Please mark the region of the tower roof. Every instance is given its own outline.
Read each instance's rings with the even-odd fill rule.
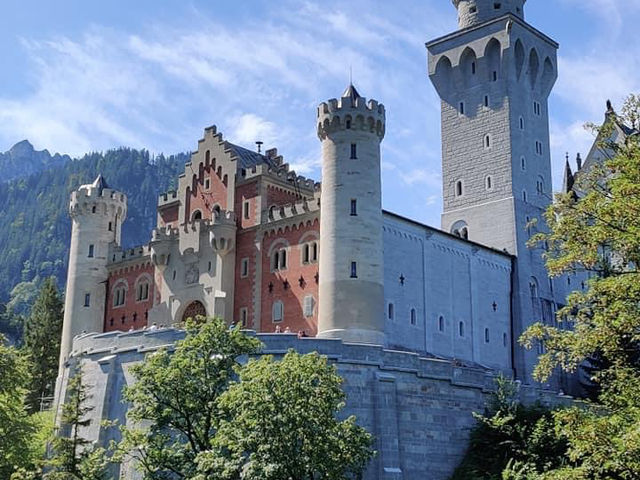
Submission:
[[[565,193],[569,193],[573,189],[574,181],[574,176],[572,172],[568,157],[567,155],[564,174],[562,191]]]
[[[342,95],[343,100],[344,99],[349,98],[354,104],[357,99],[362,98],[352,83],[350,83],[348,87],[347,87]]]
[[[101,193],[104,189],[108,189],[110,188],[107,183],[103,176],[100,173],[98,176],[91,185],[91,187],[96,188]]]

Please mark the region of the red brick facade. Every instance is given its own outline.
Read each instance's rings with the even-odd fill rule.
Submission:
[[[310,336],[315,336],[317,331],[318,272],[319,240],[319,220],[315,220],[285,228],[285,230],[266,234],[262,242],[262,250],[261,313],[260,332],[274,332],[278,325],[283,332],[288,328],[293,333],[303,330]],[[287,251],[286,267],[274,270],[272,265],[274,252],[283,248]],[[311,244],[316,242],[316,258],[303,262],[303,250],[305,244]],[[283,308],[283,317],[281,321],[274,321],[274,306],[275,302],[282,302]],[[304,307],[305,297],[309,296],[313,298],[310,316],[305,316]]]
[[[105,332],[117,330],[126,331],[132,328],[137,329],[147,325],[147,311],[152,308],[154,296],[157,290],[154,284],[154,267],[149,261],[144,263],[121,268],[111,273],[107,285],[107,294],[104,329]],[[117,302],[118,291],[124,291],[124,297],[119,296]],[[143,288],[142,282],[147,282],[148,289]]]

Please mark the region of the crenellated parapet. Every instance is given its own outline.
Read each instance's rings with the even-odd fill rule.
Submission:
[[[375,134],[381,139],[384,137],[386,120],[385,115],[385,106],[372,99],[368,101],[363,97],[357,95],[344,96],[339,99],[331,99],[320,104],[317,111],[317,132],[318,136],[321,140],[325,138],[330,134],[343,130],[363,131]]]
[[[157,204],[159,208],[172,204],[179,201],[178,193],[174,189],[166,192],[159,195]]]
[[[151,255],[152,251],[150,245],[144,245],[127,249],[122,249],[119,245],[114,245],[110,253],[107,264],[108,268],[118,264],[140,260],[147,260]]]
[[[289,204],[281,206],[274,206],[269,209],[266,223],[272,223],[295,218],[310,213],[319,212],[320,208],[318,200],[314,199],[302,199],[302,200]]]
[[[75,218],[81,215],[94,214],[99,214],[113,216],[117,215],[122,222],[126,216],[127,210],[127,198],[125,194],[112,189],[105,188],[101,189],[92,184],[80,186],[79,190],[72,191],[69,208],[70,217]]]
[[[218,254],[225,255],[235,248],[235,235],[237,227],[235,212],[223,210],[215,213],[212,219],[203,219],[187,222],[178,228],[157,228],[152,231],[152,239],[149,246],[151,258],[155,265],[161,268],[167,266],[172,251],[177,249],[177,253],[183,255],[188,251],[194,254],[200,253],[205,246],[209,246]]]

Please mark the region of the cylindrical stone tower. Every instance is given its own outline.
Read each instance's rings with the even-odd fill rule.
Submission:
[[[106,268],[110,244],[120,245],[120,240],[122,223],[126,217],[127,201],[125,194],[110,189],[101,175],[91,184],[83,185],[71,194],[69,211],[72,221],[72,230],[68,272],[65,295],[65,304],[60,356],[61,367],[68,358],[74,336],[84,332],[101,332],[103,328],[108,273]]]
[[[317,123],[318,135],[322,143],[322,169],[318,337],[339,338],[348,342],[384,345],[383,296],[383,271],[380,144],[385,132],[385,108],[374,100],[367,102],[351,84],[339,100],[333,99],[319,105]]]
[[[510,13],[520,18],[524,19],[524,5],[527,0],[451,0],[458,11],[458,22],[460,28],[470,27],[504,15]]]

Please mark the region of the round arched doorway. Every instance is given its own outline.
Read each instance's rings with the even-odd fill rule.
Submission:
[[[182,322],[184,322],[189,318],[195,319],[199,316],[206,317],[206,310],[203,304],[199,301],[193,301],[188,305],[184,311],[182,318]]]

